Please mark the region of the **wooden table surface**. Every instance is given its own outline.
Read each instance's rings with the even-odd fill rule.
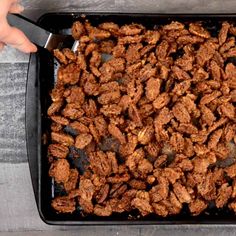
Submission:
[[[28,56],[13,49],[7,47],[4,51],[0,53],[0,235],[68,235],[131,235],[194,235],[236,235],[236,226],[210,225],[188,225],[182,226],[178,225],[166,226],[128,226],[62,227],[49,226],[43,223],[39,217],[34,199],[26,153],[25,130],[24,117],[25,119],[25,89],[27,74],[28,60]],[[37,19],[41,14],[51,11],[89,11],[136,12],[166,12],[205,13],[209,12],[216,13],[231,13],[236,12],[236,0],[230,0],[164,0],[160,1],[156,0],[147,1],[143,0],[93,0],[68,1],[60,0],[40,0],[22,0],[26,10],[25,15],[33,19]]]

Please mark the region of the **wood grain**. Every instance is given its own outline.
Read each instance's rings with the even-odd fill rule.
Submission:
[[[25,134],[25,89],[27,73],[27,69],[28,65],[25,63],[17,63],[13,64],[5,63],[1,63],[0,66],[0,162],[6,162],[17,163],[26,161]]]

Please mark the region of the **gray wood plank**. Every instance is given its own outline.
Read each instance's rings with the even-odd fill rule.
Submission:
[[[0,63],[0,162],[9,162],[13,163],[26,161],[25,132],[25,128],[24,124],[25,118],[25,89],[27,73],[28,64],[17,63],[19,64]]]

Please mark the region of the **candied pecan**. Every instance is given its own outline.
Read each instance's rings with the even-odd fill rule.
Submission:
[[[146,96],[150,101],[154,101],[156,99],[160,92],[161,81],[159,79],[155,78],[150,78],[147,82],[145,90],[146,90]]]
[[[214,131],[211,135],[208,142],[208,148],[211,149],[215,149],[222,135],[223,131],[222,129],[217,129],[219,130]]]
[[[144,46],[140,43],[136,44],[133,44],[129,45],[128,49],[127,49],[125,57],[128,64],[132,64],[136,62],[140,59],[141,55],[139,51],[139,50]]]
[[[180,202],[177,198],[175,194],[172,192],[170,192],[170,194],[169,201],[162,201],[161,203],[166,206],[168,210],[170,215],[172,215],[180,213],[180,212],[182,208],[182,203],[180,203]]]
[[[184,144],[185,144],[183,136],[179,133],[176,132],[171,134],[173,135],[170,138],[170,144],[176,152],[182,152],[184,148]]]
[[[79,40],[81,36],[85,34],[85,30],[84,26],[81,22],[77,21],[73,23],[72,28],[72,35],[75,40]]]
[[[119,183],[128,182],[130,178],[130,175],[126,173],[127,174],[117,175],[116,175],[112,177],[108,177],[107,180],[109,182],[114,184]]]
[[[67,104],[65,108],[62,111],[62,113],[64,116],[73,120],[77,119],[83,116],[84,114],[84,110],[81,108],[76,108],[78,107],[74,104]]]
[[[96,195],[97,203],[101,204],[102,203],[105,201],[108,196],[109,192],[110,189],[109,184],[105,184],[100,190],[98,194]]]
[[[236,182],[234,178],[232,185],[232,196],[230,197],[235,198],[236,196]],[[223,172],[223,171],[222,170],[222,172]]]
[[[154,112],[153,105],[151,104],[145,104],[141,106],[140,105],[139,114],[141,118],[142,119],[150,117]]]
[[[146,185],[145,182],[144,182],[140,180],[133,179],[128,182],[128,183],[131,187],[131,188],[139,190],[145,190],[146,189]]]
[[[103,116],[101,115],[99,116],[98,116],[94,118],[94,122],[95,126],[99,133],[99,135],[104,136],[107,134],[107,124]]]
[[[139,172],[141,176],[144,176],[149,173],[152,172],[153,168],[152,164],[146,159],[142,159],[138,164],[137,168],[138,174]]]
[[[164,107],[169,103],[170,99],[169,94],[164,92],[165,93],[162,93],[159,95],[157,97],[153,102],[153,107],[156,109],[160,109]]]
[[[99,84],[94,81],[88,80],[85,82],[84,89],[85,93],[89,95],[94,95],[94,96],[98,95],[99,85]]]
[[[66,65],[67,63],[68,65],[68,62],[67,57],[64,55],[65,54],[58,49],[56,49],[54,50],[53,51],[54,56],[58,59],[59,62]]]
[[[112,54],[113,49],[115,46],[115,42],[112,40],[103,40],[105,41],[101,41],[99,44],[99,52],[101,53],[108,54]],[[102,56],[102,60],[104,60],[103,58],[103,54]]]
[[[230,142],[236,135],[236,125],[234,124],[228,123],[225,127],[223,133],[223,138],[224,138],[226,142]]]
[[[220,31],[218,36],[219,38],[219,44],[221,45],[226,41],[228,32],[230,28],[230,24],[227,22],[223,22],[222,25],[222,27]]]
[[[183,152],[185,156],[186,155],[188,157],[192,157],[195,153],[193,144],[190,138],[185,138],[185,147]]]
[[[167,108],[163,108],[156,117],[154,121],[155,132],[156,131],[157,133],[157,127],[161,126],[165,124],[168,124],[171,120],[173,117],[173,115],[171,111]]]
[[[177,66],[173,66],[172,69],[173,72],[175,76],[178,80],[190,80],[190,77],[188,73]]]
[[[75,199],[71,199],[67,196],[61,196],[57,197],[53,199],[51,204],[52,206],[57,212],[62,213],[71,213],[75,211],[76,209],[76,204]]]
[[[122,44],[118,44],[113,48],[112,53],[112,55],[116,58],[117,58],[121,57],[125,55],[125,50],[126,50],[124,45]]]
[[[65,159],[59,159],[55,161],[51,164],[51,166],[49,172],[49,176],[54,178],[57,183],[64,183],[68,181],[70,174],[70,167],[68,161]]]
[[[206,202],[204,200],[197,198],[199,199],[194,200],[191,202],[190,203],[188,206],[189,206],[189,209],[192,214],[192,215],[196,216],[203,212],[207,207],[208,206]]]
[[[181,45],[192,44],[200,43],[204,42],[204,38],[198,36],[184,35],[183,36],[179,36],[177,39],[177,43]]]
[[[164,40],[157,46],[156,51],[156,55],[159,60],[163,60],[167,57],[168,51],[170,45],[169,44],[166,40]]]
[[[76,54],[72,51],[70,51],[72,50],[68,48],[64,48],[63,50],[62,48],[62,51],[65,56],[69,61],[69,62],[76,61]]]
[[[112,22],[105,22],[101,24],[98,26],[98,27],[104,30],[110,31],[112,33],[117,32],[119,30],[119,26],[116,24]]]
[[[118,91],[119,89],[119,83],[115,81],[113,81],[111,82],[105,83],[100,86],[99,89],[99,93],[109,92],[114,91]]]
[[[73,85],[77,83],[79,81],[81,68],[77,65],[75,63],[71,63],[65,66],[62,66],[59,68],[57,78],[58,76],[58,82],[60,82],[64,84],[69,84]]]
[[[214,200],[216,197],[216,189],[214,181],[214,179],[212,179],[212,175],[213,174],[209,173],[205,176],[202,176],[202,178],[200,182],[197,186],[198,193],[206,200]]]
[[[200,103],[200,105],[205,105],[209,103],[221,95],[221,92],[219,91],[214,91],[210,94],[207,94],[201,98]]]
[[[50,127],[53,132],[58,132],[62,130],[63,126],[60,124],[54,122],[50,125],[52,126]]]
[[[212,112],[209,108],[203,105],[203,106],[200,107],[202,113],[201,120],[209,126],[212,126],[214,121],[216,120],[216,118]]]
[[[110,196],[113,198],[117,198],[124,194],[125,193],[127,189],[127,185],[125,184],[119,183],[116,185],[120,185],[118,186],[117,187],[117,188],[111,192],[110,191]]]
[[[236,47],[232,47],[234,48],[231,48],[226,52],[223,54],[223,57],[226,58],[231,57],[235,57],[236,55]]]
[[[173,191],[177,197],[181,204],[182,203],[190,203],[191,201],[191,197],[190,195],[184,186],[177,182],[173,184]]]
[[[52,103],[48,109],[47,112],[48,115],[51,116],[55,113],[59,111],[63,104],[63,102],[61,101],[56,101]]]
[[[108,204],[105,205],[107,206],[102,206],[97,204],[96,206],[95,204],[94,210],[94,214],[100,216],[110,216],[112,213],[112,209],[110,205]]]
[[[52,141],[57,142],[66,146],[72,146],[74,144],[74,140],[72,136],[62,133],[52,132],[51,135]]]
[[[138,140],[141,144],[145,144],[144,145],[149,143],[151,140],[154,134],[154,128],[151,126],[147,126],[143,128],[142,128],[138,134]]]
[[[236,164],[234,164],[230,166],[225,168],[224,170],[226,173],[230,178],[234,178],[236,175]]]
[[[170,168],[166,167],[168,168],[164,168],[163,173],[163,177],[164,175],[167,180],[168,178],[168,181],[172,184],[177,183],[175,182],[183,176],[183,171],[182,173],[181,169],[177,168]]]
[[[236,211],[236,202],[234,201],[228,205],[230,209],[232,209],[235,213]]]
[[[79,133],[89,133],[89,128],[81,122],[75,121],[71,123],[69,123],[69,127],[70,127],[74,130]]]
[[[212,60],[210,64],[210,67],[213,79],[219,81],[221,77],[221,69],[219,65],[213,60]]]
[[[122,144],[126,143],[126,139],[124,135],[120,130],[118,127],[113,124],[109,124],[108,126],[108,130],[111,135],[117,139],[118,139],[121,144]]]
[[[189,123],[188,124],[184,123],[180,123],[180,124],[177,129],[180,133],[192,134],[196,134],[198,133],[198,129],[193,125]]]
[[[209,133],[215,130],[226,123],[228,120],[228,118],[220,118],[219,120],[214,123],[213,124],[211,127],[209,127],[208,131]]]
[[[142,41],[143,37],[143,35],[136,35],[132,36],[127,36],[119,37],[118,40],[118,44],[127,44],[138,43]]]
[[[85,100],[85,96],[83,92],[82,88],[76,86],[72,86],[69,90],[69,93],[67,97],[66,95],[66,99],[67,103],[74,103],[78,105],[79,106],[83,104]]]
[[[172,21],[171,23],[163,26],[163,29],[167,31],[172,30],[183,30],[185,27],[183,23],[176,21]]]
[[[197,36],[199,36],[203,38],[210,38],[210,33],[205,29],[198,23],[190,23],[189,26],[189,32]]]
[[[65,182],[64,183],[64,187],[67,192],[68,192],[75,189],[78,181],[79,175],[78,171],[76,170],[78,169],[72,169],[70,170],[69,179]]]
[[[156,168],[161,167],[167,163],[168,156],[166,155],[161,155],[159,156],[158,156],[154,163],[154,167]]]
[[[48,146],[48,150],[49,154],[50,154],[55,157],[64,159],[65,158],[66,158],[69,152],[69,151],[68,147],[61,144],[51,144]]]
[[[93,209],[92,199],[95,192],[95,187],[90,179],[87,179],[83,177],[80,178],[79,191],[79,203],[82,208],[85,212],[90,213],[94,210]]]
[[[181,95],[185,94],[186,91],[189,90],[190,86],[191,86],[191,82],[189,81],[185,81],[181,82],[177,84],[175,84],[175,86],[173,90],[173,94],[174,93],[179,96],[183,96]]]
[[[101,94],[98,98],[98,102],[101,104],[105,105],[116,102],[117,101],[118,101],[121,95],[120,96],[120,91],[118,90],[113,92],[108,92]]]
[[[131,172],[135,171],[137,166],[140,161],[144,158],[145,154],[142,148],[138,148],[140,149],[136,149],[132,154],[128,156],[126,160],[126,164],[130,170]]]
[[[85,133],[81,133],[83,134],[79,134],[76,138],[75,143],[75,147],[79,149],[82,149],[86,147],[92,140],[92,135]]]
[[[228,102],[226,103],[225,103],[219,106],[218,109],[217,109],[220,115],[223,116],[227,117],[231,119],[235,119],[235,106],[232,104]]]
[[[152,206],[150,204],[150,198],[148,192],[146,192],[142,190],[141,190],[136,193],[136,197],[131,201],[131,205],[138,209],[142,215],[143,216],[147,215],[153,212]]]
[[[196,56],[196,60],[199,65],[202,66],[213,57],[214,54],[216,49],[216,45],[212,42],[211,41],[207,41],[203,44],[202,44],[197,52]]]
[[[235,39],[236,38],[232,37],[228,39],[227,39],[225,43],[220,47],[219,51],[222,55],[223,54],[229,50],[231,48],[235,46]],[[222,60],[224,61],[223,58]],[[222,66],[222,63],[221,64]]]
[[[203,68],[198,68],[200,69],[195,70],[193,76],[193,81],[197,81],[202,82],[204,80],[208,79],[209,75]]]
[[[155,44],[160,40],[160,36],[161,36],[159,32],[156,30],[152,31],[154,30],[148,30],[145,34],[145,41],[149,44]]]
[[[190,121],[190,116],[185,106],[181,103],[176,103],[172,110],[173,112],[173,114],[177,120],[178,120],[182,123],[189,123]]]
[[[227,63],[227,64],[225,68],[226,77],[227,79],[231,79],[235,78],[236,75],[235,70],[236,66],[232,63]]]
[[[182,58],[178,58],[175,62],[175,64],[185,71],[191,71],[193,68],[194,57],[193,56],[184,54]]]
[[[165,217],[167,216],[169,212],[168,211],[166,207],[167,206],[165,206],[161,204],[155,203],[153,203],[152,206],[155,213],[160,216]]]
[[[108,162],[108,158],[106,154],[105,153],[101,151],[96,151],[98,152],[93,152],[89,154],[89,159],[91,168],[94,172],[95,173],[101,176],[108,176],[111,172],[111,163]]]
[[[192,160],[191,162],[189,159],[185,159],[183,160],[178,163],[177,164],[178,168],[179,167],[184,171],[191,171],[193,168]]]
[[[224,183],[218,190],[218,193],[215,201],[217,209],[218,208],[222,208],[228,201],[231,196],[232,192],[232,188],[228,183]]]
[[[124,25],[119,29],[119,33],[123,35],[128,35],[128,36],[140,34],[141,32],[144,28],[142,25],[138,24],[132,24],[128,25]]]
[[[105,105],[100,109],[101,113],[105,116],[109,116],[108,117],[116,115],[116,116],[120,114],[122,110],[122,107],[116,104],[108,104],[110,105]]]
[[[149,191],[151,202],[158,202],[162,200],[167,198],[168,197],[169,189],[169,185],[168,180],[164,177],[160,176],[158,179],[158,183],[155,187],[154,185],[150,191]]]
[[[61,124],[59,125],[64,125],[65,126],[69,124],[69,120],[68,119],[61,116],[52,115],[50,118],[56,123]]]

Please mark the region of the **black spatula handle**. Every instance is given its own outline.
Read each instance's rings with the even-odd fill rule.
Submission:
[[[7,19],[10,25],[19,29],[25,33],[25,34],[31,41],[39,46],[44,47],[47,43],[51,34],[51,33],[47,31],[28,19],[20,15],[10,14],[8,14]]]

